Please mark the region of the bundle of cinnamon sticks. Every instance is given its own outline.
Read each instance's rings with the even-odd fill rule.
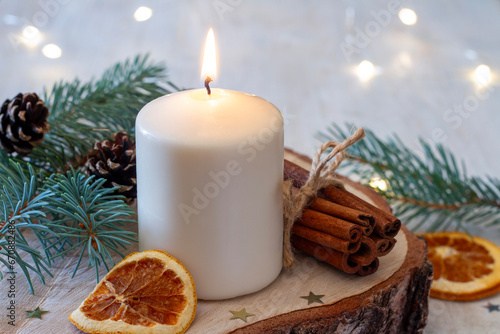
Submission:
[[[302,251],[347,273],[355,273],[362,276],[374,273],[378,268],[379,262],[378,258],[388,254],[393,248],[396,242],[395,237],[400,230],[401,224],[400,220],[388,213],[370,204],[344,189],[332,186],[320,191],[317,198],[303,211],[302,216],[292,227],[292,242],[295,248]],[[301,167],[285,159],[284,168],[284,179],[292,182],[295,192],[308,181],[309,172]]]

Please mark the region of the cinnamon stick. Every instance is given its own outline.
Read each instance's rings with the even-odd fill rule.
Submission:
[[[387,238],[389,239],[384,239],[388,241],[388,245],[386,249],[382,251],[378,251],[377,253],[377,257],[379,257],[384,256],[390,253],[394,247],[397,241],[395,238]]]
[[[284,162],[284,180],[290,181],[294,187],[299,188],[303,186],[307,181],[309,177],[309,172],[303,168],[285,159]]]
[[[377,258],[376,257],[373,261],[373,262],[366,266],[362,266],[360,270],[355,274],[358,274],[360,276],[365,276],[370,275],[374,273],[378,270],[379,264],[379,259]]]
[[[321,198],[317,198],[307,207],[312,210],[327,214],[333,217],[348,221],[355,224],[359,225],[363,235],[369,236],[373,232],[374,224],[374,218],[366,213],[343,206],[326,200]],[[292,191],[295,195],[299,190],[299,189],[293,186]]]
[[[344,253],[352,254],[358,251],[361,245],[361,237],[357,242],[352,242],[345,240],[317,231],[296,223],[292,228],[292,233],[297,236],[306,239],[310,241],[333,249],[338,251]]]
[[[309,207],[310,209],[318,211],[356,224],[362,226],[361,229],[364,235],[368,236],[373,232],[374,224],[374,217],[364,212],[345,206],[320,198],[316,198]]]
[[[326,188],[324,191],[325,198],[336,203],[360,210],[366,210],[374,215],[375,221],[374,231],[383,237],[392,237],[396,236],[400,229],[401,225],[401,221],[391,214],[380,209],[370,204],[344,189],[330,186]]]
[[[377,253],[376,245],[374,241],[368,237],[362,235],[360,249],[356,253],[349,255],[349,260],[355,263],[357,263],[363,266],[366,266],[373,262],[376,257]]]
[[[352,242],[357,242],[361,238],[362,234],[360,227],[357,225],[338,218],[334,217],[309,209],[305,209],[303,212],[301,218],[297,221],[301,224],[312,229],[323,232],[335,237]]]
[[[353,274],[359,272],[362,266],[349,260],[349,254],[342,253],[328,247],[322,246],[300,237],[294,236],[292,240],[294,247],[314,257],[319,260],[323,261],[347,273]]]
[[[370,237],[375,243],[377,251],[377,257],[381,255],[380,254],[385,252],[388,248],[390,243],[388,238],[383,238],[375,234],[371,234]]]
[[[393,237],[397,235],[401,226],[401,221],[391,214],[380,209],[370,204],[344,189],[342,189],[335,187],[329,187],[324,190],[323,194],[327,200],[331,201],[337,204],[368,213],[370,215],[372,215],[375,220],[374,230],[383,237]],[[289,161],[285,160],[284,163],[284,179],[291,181],[294,187],[301,188],[307,181],[309,176],[309,172],[303,168]]]
[[[294,247],[347,273],[356,273],[361,276],[372,274],[378,269],[379,263],[378,256],[384,256],[392,250],[396,242],[394,237],[398,232],[402,223],[394,216],[368,203],[344,189],[331,186],[323,189],[308,207],[303,211],[302,216],[295,224],[292,229],[292,242]],[[309,172],[303,168],[289,161],[285,160],[284,178],[293,184],[295,192],[306,183],[309,177]]]

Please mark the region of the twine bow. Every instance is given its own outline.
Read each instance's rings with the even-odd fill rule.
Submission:
[[[289,180],[283,183],[284,221],[283,265],[287,268],[293,267],[294,259],[291,242],[291,232],[294,222],[301,217],[304,209],[316,198],[318,191],[329,186],[343,187],[343,184],[335,178],[334,172],[338,168],[345,157],[345,150],[350,146],[362,139],[365,135],[363,128],[360,128],[350,137],[343,142],[339,144],[333,141],[326,142],[317,150],[314,156],[308,180],[298,191],[294,193],[292,184]],[[331,152],[321,161],[322,154],[329,148],[332,148]]]

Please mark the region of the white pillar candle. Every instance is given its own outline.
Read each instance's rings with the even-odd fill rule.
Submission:
[[[272,282],[280,272],[282,265],[282,241],[283,223],[282,212],[283,144],[283,119],[277,107],[260,97],[230,90],[213,89],[210,97],[204,88],[171,94],[152,101],[141,110],[136,121],[137,172],[138,192],[139,250],[154,249],[164,250],[180,260],[192,274],[197,290],[198,297],[202,299],[226,299],[258,291]]]

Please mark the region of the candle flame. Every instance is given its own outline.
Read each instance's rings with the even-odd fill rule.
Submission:
[[[211,28],[208,33],[206,41],[203,62],[202,66],[201,75],[202,80],[204,80],[208,77],[213,80],[215,79],[217,72],[216,52],[215,49],[215,41],[213,29]]]

